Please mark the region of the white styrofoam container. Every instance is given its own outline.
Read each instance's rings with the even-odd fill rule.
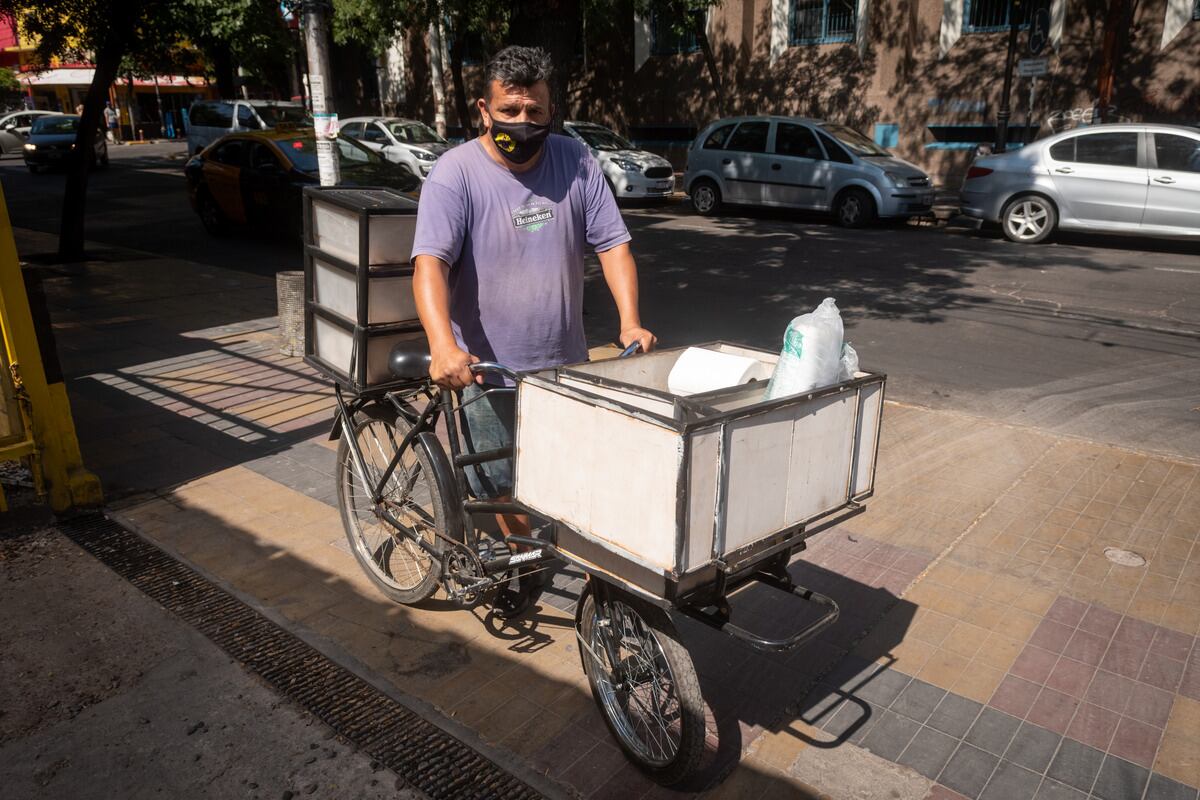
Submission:
[[[312,199],[312,242],[322,251],[352,264],[360,263],[359,240],[360,215],[314,195]],[[368,251],[368,265],[398,264],[407,263],[412,253],[416,219],[416,214],[374,214],[369,216]]]
[[[518,501],[541,514],[567,524],[587,541],[658,574],[679,576],[751,550],[757,544],[847,506],[871,493],[885,377],[861,372],[853,381],[806,395],[764,402],[766,381],[690,398],[657,397],[681,348],[618,361],[602,362],[527,376],[518,384],[515,494]],[[710,348],[748,354],[773,363],[774,354],[713,344]],[[588,384],[581,374],[605,379],[604,386]],[[622,385],[614,375],[624,377],[628,397],[621,400]]]
[[[313,354],[349,377],[356,374],[352,367],[356,355],[361,358],[361,354],[354,354],[354,336],[351,332],[315,314],[311,320],[314,339]],[[420,329],[366,337],[366,383],[370,385],[387,383],[393,381],[388,366],[388,359],[392,348],[397,342],[424,339],[424,333]]]
[[[360,324],[371,325],[404,322],[416,322],[418,318],[412,287],[412,275],[394,276],[370,276],[368,291],[368,320],[356,320]],[[334,311],[351,320],[357,319],[357,279],[355,275],[333,265],[317,256],[313,256],[313,271],[314,301],[319,305]]]

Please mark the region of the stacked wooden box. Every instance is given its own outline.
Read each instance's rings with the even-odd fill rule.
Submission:
[[[350,391],[357,393],[382,389],[398,382],[388,372],[388,356],[395,343],[411,340],[425,340],[413,300],[411,254],[416,221],[417,201],[391,189],[365,188],[307,187],[304,191],[305,285],[305,361]]]

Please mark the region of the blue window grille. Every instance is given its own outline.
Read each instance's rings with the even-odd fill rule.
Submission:
[[[790,29],[789,40],[791,45],[804,45],[854,41],[856,29],[856,0],[792,0],[790,11]]]
[[[1009,29],[1012,0],[964,0],[963,19],[963,33],[977,33],[1003,31]],[[1020,28],[1027,28],[1035,3],[1026,0],[1018,12],[1021,16],[1019,23]]]
[[[656,13],[651,16],[651,54],[656,55],[673,55],[697,52],[700,48],[695,31],[689,27],[686,33],[682,34],[677,33],[670,20],[665,18],[660,20],[660,16]]]
[[[1196,0],[1193,10],[1192,19],[1195,20],[1200,20],[1200,0]]]

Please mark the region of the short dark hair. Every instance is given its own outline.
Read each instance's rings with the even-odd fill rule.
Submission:
[[[549,85],[553,72],[552,62],[548,53],[543,48],[512,45],[498,52],[488,63],[485,73],[485,94],[490,92],[493,81],[498,81],[502,86],[528,88],[543,80]]]

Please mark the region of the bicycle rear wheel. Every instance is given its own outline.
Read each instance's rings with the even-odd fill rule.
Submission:
[[[692,659],[680,641],[677,631],[667,612],[628,593],[606,586],[600,601],[590,580],[579,602],[578,627],[583,665],[595,700],[611,733],[629,758],[662,785],[676,784],[691,775],[700,763],[705,739],[704,704]]]
[[[353,423],[354,436],[366,466],[366,475],[360,475],[344,433],[337,450],[336,462],[338,497],[344,528],[352,553],[373,583],[388,597],[399,603],[412,604],[425,600],[436,591],[441,568],[440,559],[421,548],[413,539],[421,538],[440,555],[443,543],[436,531],[446,531],[448,511],[432,465],[420,442],[415,441],[405,452],[383,491],[383,507],[405,527],[398,529],[378,516],[372,501],[372,493],[411,425],[391,409],[380,404],[363,408]]]

